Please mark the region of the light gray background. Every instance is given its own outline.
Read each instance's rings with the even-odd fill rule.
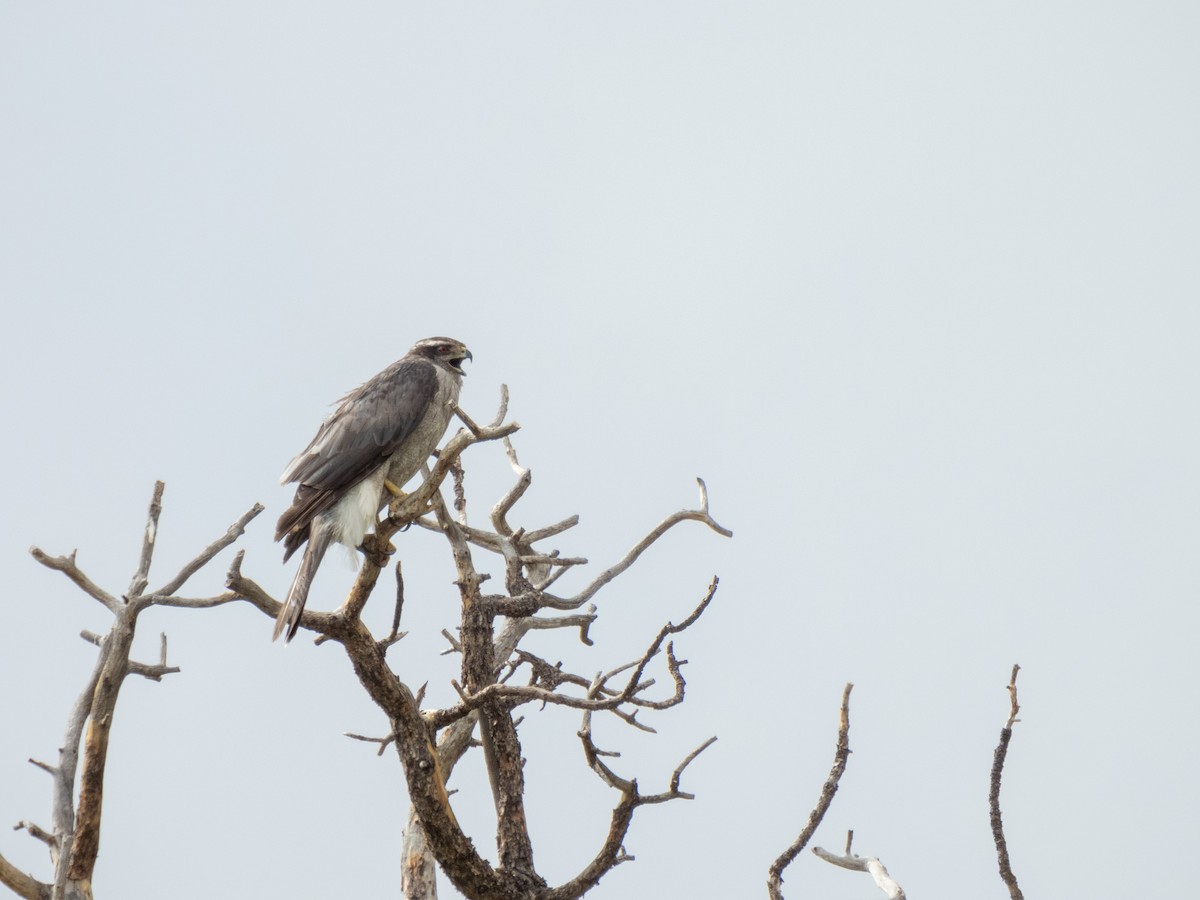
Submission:
[[[913,897],[1003,897],[987,822],[987,779],[1013,661],[1022,663],[1022,711],[1006,775],[1004,804],[1015,868],[1029,897],[1181,897],[1192,884],[1183,860],[1197,844],[1198,322],[1198,8],[1188,3],[1003,3],[43,4],[0,4],[0,291],[4,306],[4,626],[1,637],[0,817],[48,822],[49,783],[25,758],[53,759],[67,711],[95,657],[76,632],[107,628],[106,612],[25,554],[29,544],[68,553],[112,592],[129,585],[153,479],[168,482],[155,582],[160,583],[256,500],[269,506],[245,540],[247,573],[278,593],[291,577],[269,535],[289,495],[275,480],[337,398],[428,334],[451,333],[475,350],[463,405],[486,420],[505,381],[535,485],[515,522],[534,527],[578,511],[584,523],[557,545],[605,566],[664,514],[695,503],[693,476],[704,475],[732,542],[683,526],[601,597],[597,648],[542,634],[531,645],[588,673],[634,656],[663,621],[685,615],[715,571],[723,583],[712,611],[679,643],[690,680],[688,704],[656,719],[657,738],[605,723],[598,736],[647,790],[661,789],[678,759],[711,733],[721,736],[684,779],[698,799],[640,811],[626,845],[637,858],[608,877],[594,897],[761,897],[767,865],[797,834],[830,767],[841,685],[853,679],[852,760],[817,843],[878,854]],[[208,612],[152,611],[143,618],[139,655],[151,659],[164,629],[181,676],[126,684],[114,733],[96,889],[102,898],[395,897],[405,799],[398,763],[340,735],[384,729],[336,648],[270,644],[270,622],[246,605]],[[551,710],[523,726],[538,863],[552,880],[569,878],[596,852],[616,797],[583,769],[575,715]],[[456,604],[449,558],[430,534],[399,537],[410,582],[406,641],[392,652],[401,674],[447,704],[457,661],[437,656]],[[803,856],[786,874],[791,896],[877,897],[869,880]],[[455,773],[456,807],[483,849],[493,846],[478,755]],[[473,515],[478,519],[509,483],[495,448],[469,454]],[[45,878],[43,847],[4,828],[2,852]],[[329,564],[311,601],[333,607],[352,576]],[[189,592],[218,592],[230,553]],[[377,599],[367,617],[383,629],[391,608]]]

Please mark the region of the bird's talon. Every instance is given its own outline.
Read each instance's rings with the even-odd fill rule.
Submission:
[[[389,480],[385,479],[383,483],[384,488],[395,498],[398,500],[403,499],[406,495],[401,489]]]
[[[371,534],[366,536],[363,542],[356,549],[367,558],[372,560],[382,568],[387,565],[388,560],[396,551],[395,545],[388,540],[384,547],[380,548],[380,540],[377,535]]]

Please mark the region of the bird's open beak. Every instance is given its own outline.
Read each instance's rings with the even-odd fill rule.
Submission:
[[[467,373],[463,370],[462,365],[463,362],[469,360],[473,360],[472,352],[464,348],[464,356],[456,358],[451,361],[452,366],[461,374],[465,376]]]

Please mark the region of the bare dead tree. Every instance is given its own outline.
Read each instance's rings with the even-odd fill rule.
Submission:
[[[89,900],[92,896],[92,877],[99,849],[105,767],[116,705],[125,677],[136,675],[156,681],[181,670],[167,663],[167,635],[161,635],[159,662],[151,665],[129,659],[139,614],[155,605],[195,605],[205,601],[184,601],[176,595],[190,578],[243,533],[247,524],[264,509],[256,504],[158,590],[147,591],[162,505],[163,482],[155,483],[139,561],[128,592],[118,597],[95,584],[76,563],[76,552],[53,558],[35,546],[30,553],[43,566],[63,573],[86,594],[102,604],[113,615],[113,625],[104,637],[85,631],[80,636],[99,648],[96,664],[84,688],[72,708],[56,765],[30,759],[31,763],[51,776],[53,788],[50,830],[25,820],[18,825],[48,846],[54,878],[44,882],[19,870],[0,855],[0,882],[27,900]],[[78,801],[74,798],[77,775],[79,779]]]
[[[1023,900],[1023,896],[1011,867],[1004,831],[999,801],[1002,774],[1013,726],[1018,720],[1019,707],[1016,680],[1021,666],[1014,664],[1007,689],[1010,696],[1010,712],[1005,726],[1001,732],[999,742],[994,753],[989,792],[990,822],[997,852],[1000,875],[1009,891],[1011,900]]]
[[[695,796],[680,787],[685,769],[717,739],[709,738],[680,761],[658,792],[644,793],[631,773],[619,772],[612,761],[619,754],[598,745],[593,736],[593,717],[604,714],[644,732],[655,730],[639,717],[682,704],[687,687],[673,639],[696,623],[715,598],[719,580],[714,576],[697,605],[677,624],[665,622],[639,655],[591,675],[569,671],[519,646],[532,630],[574,631],[585,646],[598,612],[591,601],[668,531],[685,521],[697,521],[721,535],[732,535],[710,516],[705,482],[699,480],[699,506],[666,516],[618,560],[568,596],[551,590],[563,574],[589,561],[536,546],[576,526],[577,515],[538,528],[512,527],[513,509],[532,484],[531,470],[521,466],[509,438],[520,426],[506,421],[507,391],[502,391],[500,410],[491,424],[482,427],[456,407],[464,426],[441,450],[418,490],[393,501],[386,516],[364,542],[364,563],[342,606],[330,612],[305,610],[298,624],[322,643],[340,644],[363,688],[385,714],[389,729],[382,737],[348,736],[396,752],[406,775],[411,805],[402,854],[402,891],[409,900],[436,898],[436,869],[439,865],[457,889],[473,900],[572,900],[585,894],[616,866],[631,859],[623,844],[637,808]],[[244,552],[236,554],[220,596],[193,598],[178,594],[191,577],[239,537],[264,507],[256,504],[160,588],[148,591],[164,485],[158,482],[153,493],[140,557],[128,591],[119,597],[94,584],[76,563],[76,554],[54,558],[33,547],[30,553],[44,566],[61,572],[113,614],[112,628],[103,636],[84,631],[81,637],[100,648],[96,665],[70,714],[57,765],[30,760],[53,779],[50,829],[25,819],[16,826],[48,846],[54,877],[44,881],[19,870],[0,854],[0,883],[28,900],[90,900],[99,844],[105,762],[120,687],[128,674],[157,680],[180,669],[168,664],[165,634],[157,664],[129,659],[139,613],[151,606],[199,609],[246,601],[273,620],[282,605],[242,572]],[[538,871],[524,807],[524,765],[517,712],[529,703],[575,709],[580,715],[580,761],[617,794],[607,833],[591,860],[571,879],[552,887]],[[454,562],[462,613],[457,635],[443,630],[452,651],[461,657],[461,677],[451,682],[459,699],[446,708],[423,708],[424,685],[415,691],[387,661],[387,650],[399,640],[405,581],[398,561],[395,570],[395,610],[389,634],[376,638],[360,617],[395,549],[389,539],[412,523],[443,535]],[[455,817],[446,784],[458,762],[473,745],[483,748],[496,816],[497,866],[482,857]],[[501,441],[517,478],[491,509],[488,528],[469,523],[462,453],[475,444]],[[849,758],[849,698],[853,684],[843,690],[834,763],[803,831],[767,871],[771,900],[782,900],[782,873],[807,845],[830,807]],[[1009,685],[1011,711],[993,760],[990,815],[1003,878],[1014,900],[1023,900],[1009,864],[999,809],[1000,777],[1018,706],[1015,665]],[[814,847],[814,854],[835,865],[868,873],[890,899],[903,900],[904,892],[877,858],[853,855],[851,831],[842,855]],[[484,593],[491,576],[478,568],[472,550],[480,551],[503,572],[498,591]],[[660,665],[670,679],[664,692],[651,672]],[[448,507],[441,486],[451,477],[454,501]]]
[[[364,542],[364,562],[344,603],[332,612],[305,610],[298,625],[315,633],[317,642],[341,644],[361,684],[388,719],[388,734],[379,738],[353,737],[395,749],[405,772],[413,812],[402,861],[408,896],[433,896],[433,859],[462,893],[471,898],[565,900],[580,896],[628,857],[622,844],[637,808],[694,796],[680,788],[684,769],[716,739],[707,740],[680,762],[659,792],[643,793],[637,779],[616,771],[591,735],[592,716],[609,714],[637,729],[652,731],[637,716],[679,705],[686,686],[672,638],[695,624],[714,598],[718,582],[714,577],[700,602],[679,624],[665,623],[639,656],[593,676],[570,673],[517,645],[531,630],[572,630],[588,645],[596,594],[633,565],[652,544],[681,522],[696,521],[725,536],[732,534],[709,515],[706,487],[700,480],[700,507],[667,516],[618,560],[569,596],[550,590],[564,572],[588,562],[535,546],[575,526],[577,515],[533,530],[510,525],[513,508],[533,482],[530,471],[520,466],[508,437],[520,427],[506,420],[507,391],[492,424],[482,427],[456,407],[464,426],[442,449],[418,490],[394,500],[386,516]],[[72,713],[58,766],[38,764],[55,778],[55,804],[50,832],[28,823],[25,830],[48,844],[55,870],[54,882],[35,880],[0,858],[0,881],[21,897],[89,899],[98,843],[105,753],[121,680],[130,673],[158,679],[179,669],[167,666],[165,650],[157,666],[128,660],[138,613],[151,605],[198,609],[245,601],[274,619],[281,604],[241,571],[245,552],[238,552],[226,577],[228,591],[210,598],[179,597],[186,580],[236,539],[262,507],[256,505],[158,591],[146,592],[162,497],[161,482],[155,489],[141,558],[128,594],[118,599],[92,583],[70,557],[51,558],[35,548],[35,559],[64,573],[114,614],[114,624],[108,636],[84,635],[100,647],[100,662]],[[581,713],[581,761],[618,794],[607,835],[592,860],[572,879],[553,887],[538,873],[524,808],[524,772],[516,711],[528,703],[569,707]],[[456,566],[462,616],[457,636],[445,632],[462,661],[462,677],[452,682],[459,700],[447,709],[422,709],[424,688],[415,691],[387,662],[387,651],[398,639],[405,582],[397,565],[395,614],[390,634],[378,638],[362,623],[362,612],[393,552],[390,537],[412,523],[443,534]],[[454,816],[445,783],[456,763],[473,743],[483,746],[496,810],[497,866],[481,856]],[[461,454],[474,444],[502,441],[518,479],[490,511],[490,529],[468,524]],[[489,575],[477,569],[471,548],[487,553],[503,571],[501,591],[484,593]],[[85,722],[89,723],[78,809],[72,803],[77,755]],[[658,691],[651,670],[660,661],[670,679],[668,691]],[[441,487],[453,475],[453,514],[442,497]]]

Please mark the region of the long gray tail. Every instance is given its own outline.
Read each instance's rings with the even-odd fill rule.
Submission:
[[[278,615],[272,639],[277,640],[286,630],[285,643],[290,642],[297,632],[312,581],[331,541],[332,529],[315,527],[311,531],[303,557],[288,592],[287,598]]]

